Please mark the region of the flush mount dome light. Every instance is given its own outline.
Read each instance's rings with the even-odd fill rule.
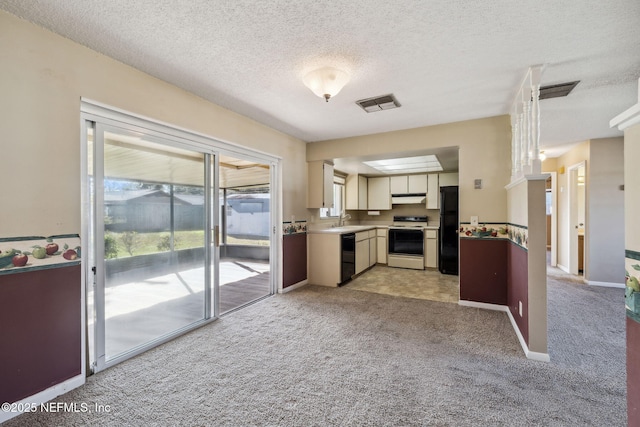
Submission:
[[[304,76],[303,81],[306,86],[315,94],[328,102],[329,98],[339,93],[342,88],[346,85],[350,78],[349,74],[341,70],[331,67],[324,67],[310,72]]]

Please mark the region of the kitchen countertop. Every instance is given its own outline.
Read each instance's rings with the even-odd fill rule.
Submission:
[[[379,228],[388,228],[391,226],[385,225],[345,225],[347,226],[334,227],[330,227],[318,229],[308,229],[307,232],[309,234],[342,234],[353,233],[363,231],[371,230]],[[424,229],[429,230],[438,230],[440,226],[425,226]]]

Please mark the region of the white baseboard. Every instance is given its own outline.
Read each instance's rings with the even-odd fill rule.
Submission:
[[[515,331],[522,348],[527,358],[533,360],[545,362],[550,362],[550,358],[548,353],[543,353],[530,351],[526,342],[524,339],[510,310],[507,310],[507,314]]]
[[[508,317],[517,336],[525,355],[528,359],[546,362],[550,362],[550,356],[546,353],[542,353],[530,351],[518,327],[516,322],[511,313],[508,306],[493,304],[462,300],[459,300],[458,304],[462,306],[472,307],[497,311],[506,312]]]
[[[280,290],[280,293],[286,293],[293,290],[297,289],[308,284],[308,279],[305,279],[305,280],[289,286],[285,288]]]
[[[40,405],[52,400],[57,397],[85,384],[85,378],[83,374],[80,374],[63,382],[51,387],[36,394],[11,404],[21,411],[10,412],[6,412],[0,409],[0,424],[9,420],[25,412],[40,411]]]
[[[608,287],[615,288],[625,288],[625,284],[623,283],[607,282],[593,281],[588,280],[584,281],[589,285],[594,286]]]
[[[490,310],[507,312],[509,311],[507,306],[502,305],[485,303],[465,300],[459,300],[458,304],[461,306],[471,307],[485,309]]]
[[[560,264],[557,264],[557,268],[558,268],[567,273],[571,274],[570,269]]]

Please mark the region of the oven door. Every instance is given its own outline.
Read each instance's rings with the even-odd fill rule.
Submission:
[[[422,257],[424,253],[424,233],[423,229],[411,228],[390,228],[388,236],[388,255],[401,255],[418,256]]]

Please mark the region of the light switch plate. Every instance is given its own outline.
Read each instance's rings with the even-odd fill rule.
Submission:
[[[471,216],[471,221],[470,221],[472,226],[478,226],[479,222],[478,220],[478,216]]]

